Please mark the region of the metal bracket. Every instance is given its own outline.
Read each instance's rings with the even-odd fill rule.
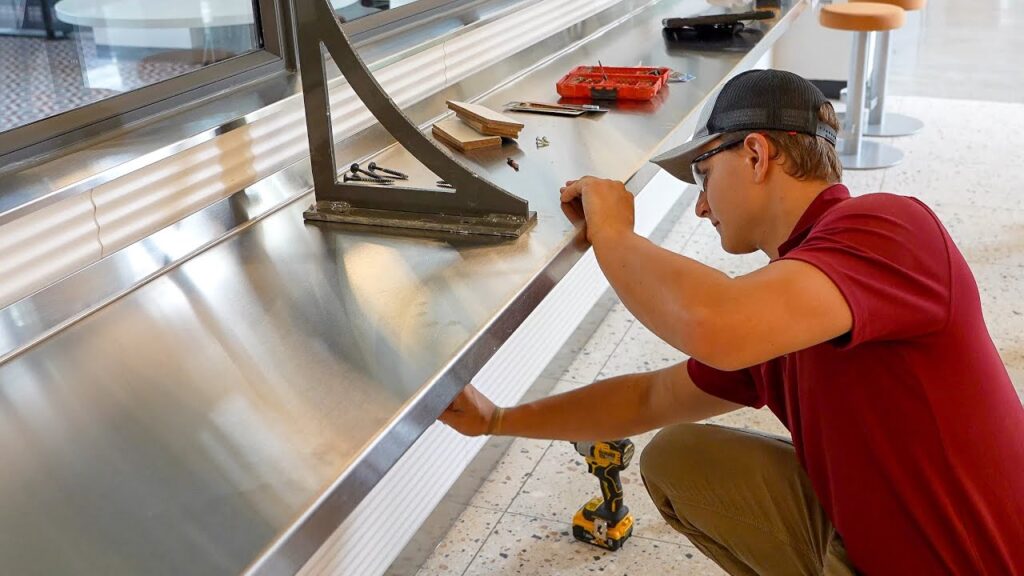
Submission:
[[[306,220],[325,221],[516,237],[536,221],[536,213],[529,211],[527,202],[477,175],[422,133],[401,110],[381,87],[353,47],[327,0],[301,0],[294,3],[298,27],[299,60],[316,202],[304,215]],[[323,48],[328,52],[356,94],[385,129],[414,157],[437,176],[453,186],[454,190],[440,190],[392,185],[387,186],[338,182],[324,61]]]

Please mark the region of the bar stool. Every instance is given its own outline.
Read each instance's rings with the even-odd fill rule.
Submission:
[[[903,152],[891,146],[863,139],[865,106],[867,87],[868,44],[873,33],[897,29],[905,23],[905,12],[897,6],[870,2],[824,5],[819,15],[819,22],[826,28],[856,32],[854,36],[848,85],[847,112],[843,120],[841,140],[836,144],[842,166],[848,169],[874,169],[890,167],[899,163],[903,157]]]
[[[891,44],[892,30],[886,30],[876,34],[876,45],[873,52],[873,70],[869,85],[868,97],[869,109],[868,121],[863,135],[874,137],[891,137],[912,135],[921,130],[924,124],[920,119],[905,115],[885,112],[888,68],[892,50]],[[907,12],[921,10],[926,6],[927,0],[849,0],[853,2],[869,1],[897,6]]]

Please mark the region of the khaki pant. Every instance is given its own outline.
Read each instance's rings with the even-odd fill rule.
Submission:
[[[712,425],[685,424],[663,429],[651,442],[641,455],[641,472],[651,498],[671,526],[688,537],[692,544],[732,575],[850,575],[856,573],[847,559],[842,542],[813,493],[808,477],[799,464],[793,447],[788,441],[770,436]]]

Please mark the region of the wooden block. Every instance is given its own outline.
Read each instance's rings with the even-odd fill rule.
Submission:
[[[448,108],[452,110],[461,118],[470,120],[483,126],[487,129],[495,130],[514,131],[518,134],[524,127],[523,123],[518,122],[513,118],[480,105],[455,101],[447,101]]]
[[[500,147],[502,140],[500,136],[486,135],[481,134],[458,118],[453,117],[441,121],[432,125],[432,133],[435,138],[461,151]]]
[[[504,137],[514,139],[518,139],[520,131],[518,130],[511,130],[498,127],[492,127],[476,121],[467,117],[459,117],[463,122],[468,125],[481,134]]]

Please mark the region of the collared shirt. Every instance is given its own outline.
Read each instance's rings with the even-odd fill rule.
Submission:
[[[769,406],[791,432],[797,454],[826,513],[842,537],[852,563],[865,574],[1024,574],[1024,410],[985,325],[976,283],[967,263],[934,213],[917,199],[889,194],[873,194],[851,198],[845,186],[835,185],[823,191],[810,205],[780,250],[780,259],[799,260],[815,266],[833,281],[850,307],[854,327],[844,336],[740,371],[722,372],[691,358],[687,370],[697,386],[710,394],[751,407]]]

